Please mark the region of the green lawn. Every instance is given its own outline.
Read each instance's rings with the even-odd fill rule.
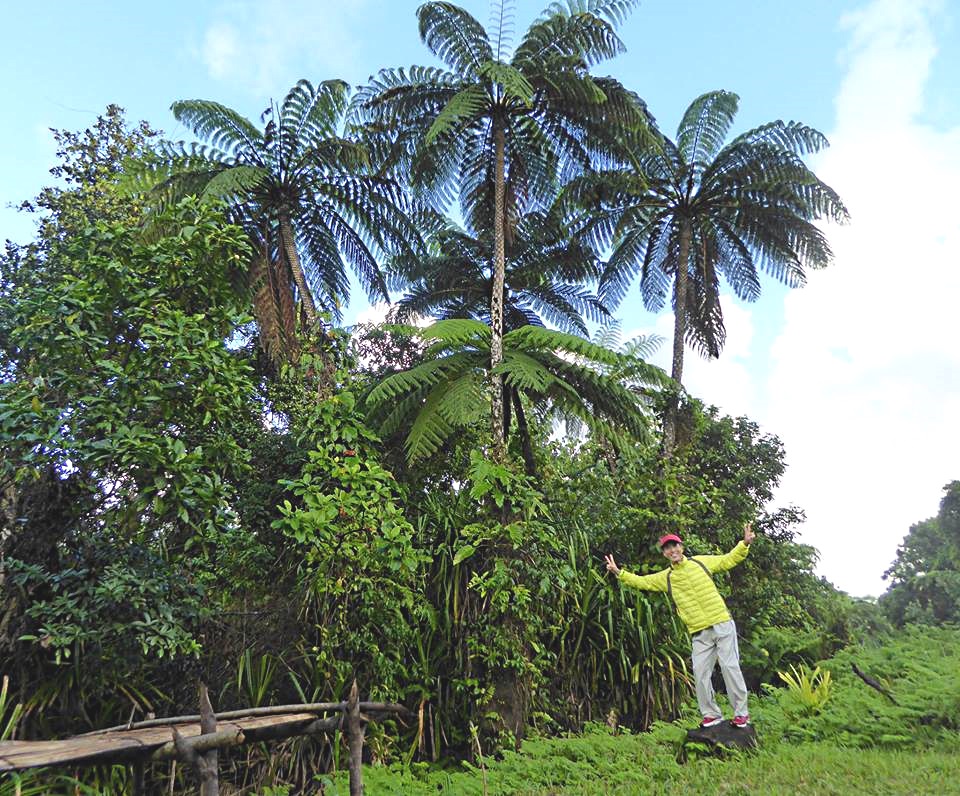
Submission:
[[[363,774],[368,796],[422,796],[444,794],[468,796],[586,794],[737,794],[869,796],[960,793],[960,629],[923,627],[902,632],[895,637],[848,648],[822,664],[833,676],[827,700],[814,708],[806,707],[790,689],[770,688],[751,700],[751,715],[761,744],[758,751],[722,760],[700,754],[688,746],[686,763],[677,762],[686,729],[698,721],[692,704],[683,722],[655,724],[649,732],[613,734],[605,725],[589,725],[582,735],[527,739],[519,752],[507,751],[481,768],[462,763],[443,768],[418,762],[410,766],[366,767]],[[866,685],[851,672],[853,661],[887,684],[896,695],[896,703]],[[337,775],[324,793],[340,796],[347,793],[345,776]]]
[[[780,796],[786,794],[889,795],[956,793],[960,788],[960,736],[922,751],[843,748],[827,743],[794,744],[777,742],[759,752],[724,761],[704,758],[681,764],[676,762],[675,727],[664,726],[650,734],[613,736],[597,728],[583,736],[527,741],[519,753],[507,752],[502,760],[488,762],[484,771],[467,767],[442,771],[426,769],[364,768],[366,791],[369,796],[415,796],[431,794],[485,795],[524,794],[531,796],[594,794],[761,794]],[[338,777],[329,794],[346,793],[346,781]]]

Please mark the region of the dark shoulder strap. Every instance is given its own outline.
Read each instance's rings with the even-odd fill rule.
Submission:
[[[691,557],[688,560],[697,564],[707,575],[712,581],[712,576],[706,565],[702,562],[695,558]],[[671,567],[667,574],[667,592],[668,596],[672,601],[672,589],[671,578],[673,570]]]
[[[688,559],[692,561],[702,568],[705,573],[712,579],[712,576],[709,570],[705,564],[699,560],[691,557],[692,558]]]

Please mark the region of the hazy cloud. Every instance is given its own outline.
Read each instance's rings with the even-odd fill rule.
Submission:
[[[362,15],[368,0],[261,0],[239,0],[218,6],[204,32],[199,55],[212,77],[244,88],[258,96],[284,92],[299,78],[308,77],[314,81],[333,78],[357,79],[352,75],[357,69],[355,57],[363,24]]]

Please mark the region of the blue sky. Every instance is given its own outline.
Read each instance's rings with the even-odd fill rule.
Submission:
[[[620,30],[629,51],[596,70],[616,76],[644,97],[664,128],[672,132],[685,106],[701,92],[722,87],[741,95],[740,130],[777,118],[801,120],[826,132],[834,146],[813,163],[822,177],[839,190],[854,214],[851,226],[829,231],[838,258],[832,269],[812,275],[807,288],[789,293],[770,281],[755,306],[727,300],[728,345],[720,361],[706,363],[689,354],[687,384],[693,393],[733,414],[746,414],[785,440],[789,469],[777,501],[798,503],[809,512],[802,538],[821,549],[820,572],[853,594],[877,594],[885,588],[880,578],[911,523],[935,513],[943,484],[960,476],[960,359],[954,306],[960,287],[960,223],[952,188],[960,178],[960,104],[954,87],[960,74],[960,2],[943,0],[808,0],[804,2],[645,0]],[[357,85],[381,67],[431,62],[418,38],[413,3],[406,0],[246,0],[153,4],[98,2],[5,3],[2,7],[8,37],[0,54],[0,105],[6,114],[0,135],[0,238],[27,240],[32,230],[30,219],[8,208],[47,185],[55,148],[47,128],[83,129],[111,102],[126,107],[130,120],[145,119],[174,139],[186,135],[168,113],[171,102],[186,98],[216,99],[255,119],[271,98],[280,98],[297,79],[342,78]],[[618,311],[625,331],[670,334],[671,318],[646,314],[634,294]],[[545,0],[517,0],[515,17],[518,33],[541,11]],[[488,0],[467,0],[462,4],[484,24],[489,16]],[[374,314],[357,294],[347,319]]]

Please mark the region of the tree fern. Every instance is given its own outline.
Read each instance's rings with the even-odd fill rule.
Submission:
[[[684,113],[674,142],[660,134],[658,147],[635,150],[632,170],[618,175],[600,173],[579,178],[568,189],[562,202],[568,217],[597,245],[613,246],[597,289],[601,300],[613,309],[639,274],[643,303],[654,312],[662,309],[671,290],[675,315],[673,378],[682,379],[682,354],[684,342],[710,357],[719,357],[725,337],[720,290],[725,281],[742,300],[755,301],[761,294],[760,270],[791,287],[804,284],[806,269],[827,266],[832,256],[825,235],[813,222],[821,217],[843,222],[848,214],[839,197],[810,170],[801,157],[827,146],[824,135],[800,123],[770,122],[726,141],[738,110],[738,96],[729,92],[715,90],[695,99]]]
[[[282,101],[265,109],[262,129],[224,105],[206,100],[181,100],[171,106],[175,117],[205,143],[168,145],[127,186],[162,203],[191,193],[229,203],[236,220],[248,229],[259,257],[250,267],[259,274],[251,279],[260,291],[255,306],[265,348],[278,358],[292,353],[290,331],[296,326],[295,303],[299,300],[307,321],[314,321],[318,306],[338,318],[349,297],[349,282],[343,263],[350,265],[370,299],[387,299],[386,282],[379,263],[388,256],[419,251],[419,233],[409,217],[410,202],[397,180],[378,172],[366,144],[343,133],[350,94],[346,84],[335,79],[315,85],[303,79],[291,88]],[[272,270],[265,283],[263,267]]]
[[[508,55],[512,5],[502,0],[495,6],[493,37],[465,10],[447,2],[427,2],[417,10],[421,39],[447,69],[383,70],[359,91],[353,109],[373,140],[372,145],[398,173],[409,179],[420,197],[442,212],[457,198],[470,235],[490,240],[493,254],[489,317],[491,325],[491,369],[496,370],[502,356],[506,246],[515,235],[518,218],[551,205],[561,184],[574,174],[614,159],[617,124],[641,128],[646,118],[635,98],[614,80],[592,78],[587,68],[624,49],[614,29],[633,2],[555,3],[530,27],[513,53]],[[496,459],[502,456],[503,407],[501,386],[491,383],[491,415]],[[514,308],[516,316],[531,318],[529,307]],[[562,315],[574,307],[568,300]]]

